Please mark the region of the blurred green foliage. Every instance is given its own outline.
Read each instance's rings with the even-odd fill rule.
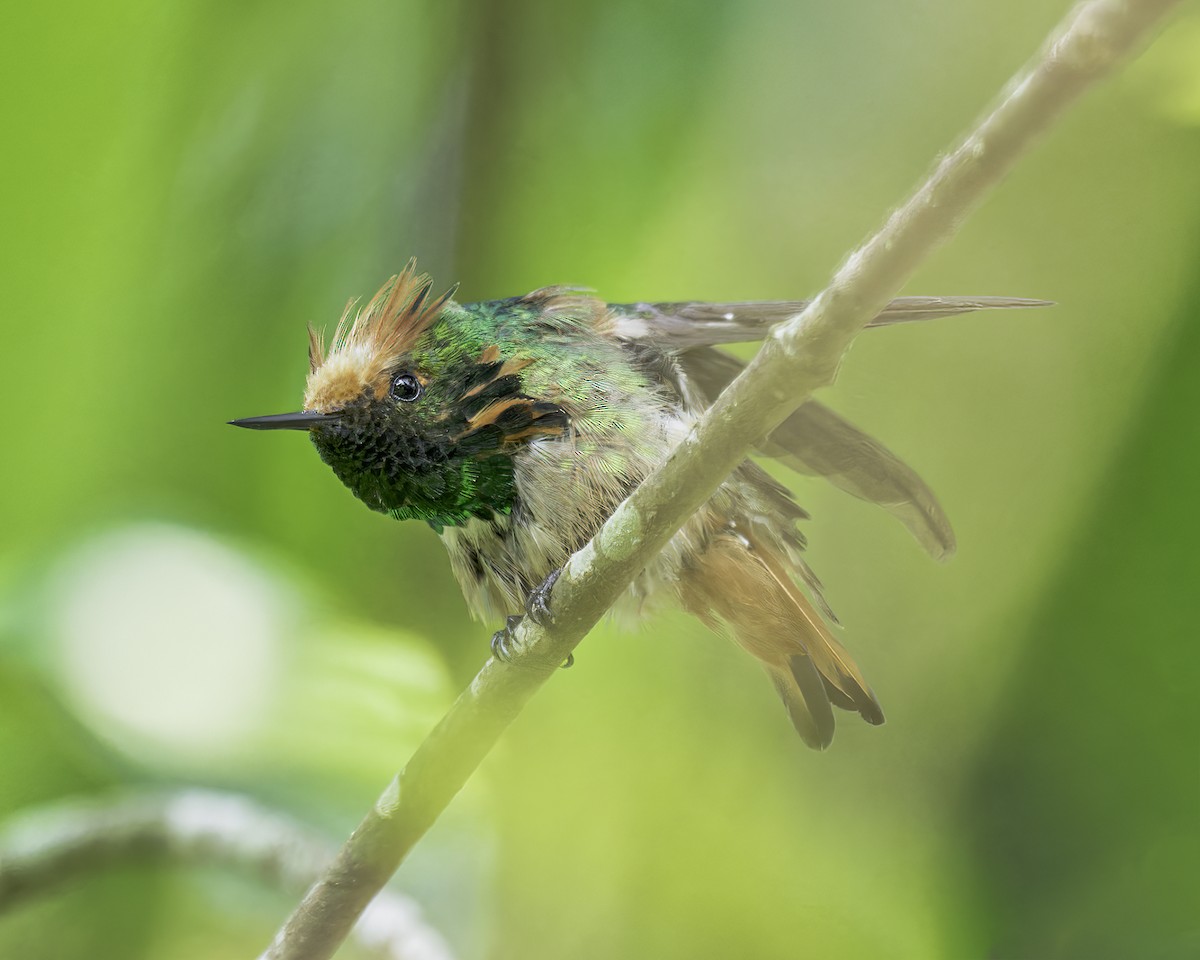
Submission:
[[[331,325],[348,296],[370,293],[410,256],[472,300],[556,282],[590,284],[612,300],[795,297],[810,294],[1031,51],[1062,11],[1052,4],[621,0],[605,3],[113,2],[9,6],[0,35],[7,147],[1,158],[0,294],[7,323],[0,624],[0,807],[7,810],[120,783],[188,779],[240,787],[340,832],[355,821],[451,695],[483,659],[490,626],[471,625],[433,533],[363,511],[297,436],[235,434],[223,420],[293,408],[306,370],[304,323]],[[913,282],[908,292],[1037,296],[1059,301],[1056,310],[874,332],[861,339],[828,400],[907,457],[940,493],[959,533],[960,556],[937,567],[886,516],[809,479],[796,487],[811,512],[812,559],[890,719],[882,730],[844,721],[827,756],[804,751],[753,665],[690,619],[668,615],[631,636],[605,625],[536,701],[398,878],[464,956],[1174,958],[1200,954],[1197,883],[1200,744],[1188,699],[1200,662],[1196,639],[1200,194],[1200,22],[1193,13],[1124,76],[1087,99]],[[239,665],[173,631],[216,602],[202,591],[159,623],[166,652],[103,689],[132,703],[154,685],[211,696],[228,736],[200,750],[114,722],[84,694],[94,675],[59,641],[62,571],[99,534],[149,520],[193,529],[264,573],[288,646],[255,648],[270,686],[243,721],[197,662],[234,673]],[[0,956],[251,956],[289,906],[283,897],[235,898],[219,879],[157,871],[100,878],[0,921]],[[128,640],[149,600],[136,579],[96,627],[96,643]]]

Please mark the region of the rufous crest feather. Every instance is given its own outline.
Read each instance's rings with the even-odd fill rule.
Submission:
[[[390,278],[365,307],[356,311],[357,299],[348,301],[338,324],[327,356],[321,337],[309,328],[310,374],[306,385],[305,409],[325,412],[339,408],[370,390],[379,395],[388,388],[388,374],[411,349],[424,331],[428,329],[457,289],[457,284],[437,298],[429,299],[433,281],[426,275],[417,273],[415,258],[398,274]]]

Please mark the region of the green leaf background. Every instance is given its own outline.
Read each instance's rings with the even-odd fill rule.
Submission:
[[[552,282],[591,285],[611,300],[809,296],[1033,50],[1063,11],[1046,3],[612,0],[608,2],[112,2],[9,6],[0,29],[5,148],[0,155],[0,302],[5,330],[0,535],[0,810],[126,784],[200,782],[240,789],[342,834],[485,656],[490,625],[471,624],[433,533],[361,510],[298,437],[233,432],[224,420],[294,408],[306,369],[304,323],[331,325],[348,297],[370,293],[410,256],[467,300],[507,295]],[[914,280],[907,293],[1027,295],[1057,300],[1054,310],[967,318],[864,334],[826,400],[903,454],[939,492],[959,534],[959,556],[937,566],[886,516],[811,479],[790,480],[810,512],[811,556],[890,720],[879,730],[844,720],[829,754],[804,750],[755,667],[693,620],[669,614],[630,634],[605,624],[531,706],[397,879],[463,957],[1175,958],[1200,955],[1200,741],[1191,700],[1200,662],[1196,623],[1200,484],[1200,21],[1191,10],[1138,63],[1078,106]],[[270,686],[240,727],[225,684],[194,667],[217,647],[182,644],[177,631],[209,602],[201,590],[160,616],[161,649],[105,689],[135,701],[156,684],[210,698],[229,736],[200,750],[126,725],[88,704],[89,676],[55,632],[81,555],[103,572],[113,536],[155,528],[201,540],[267,578],[288,644],[257,650]],[[141,869],[93,879],[0,918],[2,957],[254,956],[287,910],[288,898],[213,872]],[[92,634],[101,645],[151,608],[148,584],[133,580]]]

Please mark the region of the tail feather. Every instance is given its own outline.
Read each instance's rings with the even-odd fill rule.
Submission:
[[[709,624],[717,620],[724,622],[740,646],[763,663],[798,733],[809,747],[824,749],[832,740],[834,725],[832,706],[857,712],[870,724],[884,723],[883,711],[849,652],[835,639],[815,608],[787,573],[783,561],[735,528],[735,535],[717,537],[687,571],[682,583],[683,606]]]
[[[767,670],[796,730],[807,746],[817,750],[825,750],[832,741],[835,723],[825,683],[810,659],[802,654],[789,658],[788,667],[768,666]]]
[[[839,707],[847,701],[868,723],[878,725],[884,722],[882,709],[853,658],[845,648],[834,637],[808,599],[787,574],[780,561],[768,551],[754,548],[754,542],[750,541],[754,556],[766,569],[777,586],[783,591],[794,606],[795,612],[804,628],[802,646],[826,682],[826,686],[837,690],[841,697],[830,697]]]
[[[831,704],[841,709],[854,712],[858,710],[854,701],[828,680],[822,677],[825,692]]]

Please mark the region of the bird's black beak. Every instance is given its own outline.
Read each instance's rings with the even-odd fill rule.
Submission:
[[[230,425],[251,429],[262,430],[288,429],[295,430],[304,430],[321,424],[337,422],[341,416],[336,413],[322,413],[311,411],[298,412],[246,418],[228,421]]]

